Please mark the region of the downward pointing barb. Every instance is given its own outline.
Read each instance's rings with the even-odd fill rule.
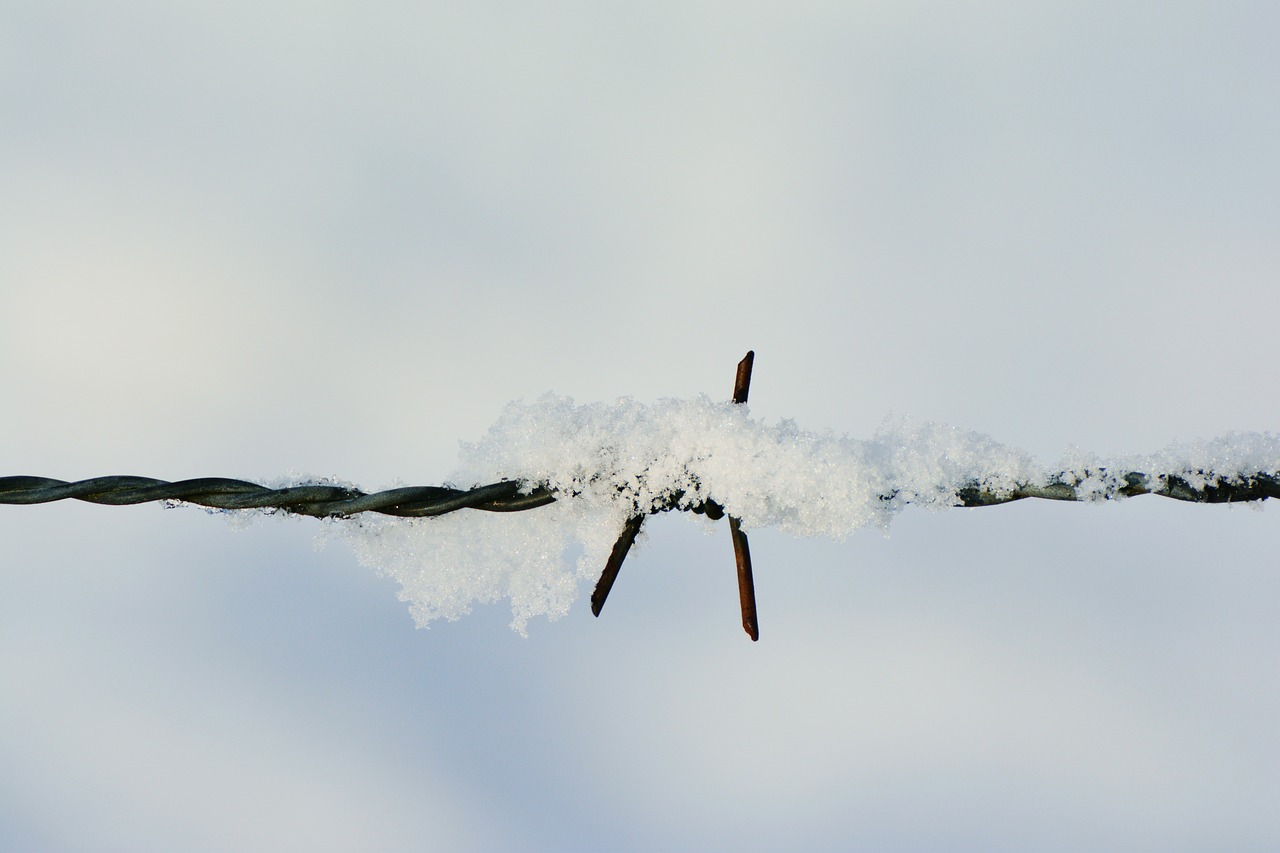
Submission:
[[[642,528],[645,516],[637,515],[628,519],[620,536],[616,542],[591,597],[591,604],[593,615],[598,617],[613,585],[628,552]]]
[[[759,640],[759,634],[753,577],[747,535],[741,531],[738,519],[730,515],[729,520],[737,567],[742,621],[743,628],[754,642]]]

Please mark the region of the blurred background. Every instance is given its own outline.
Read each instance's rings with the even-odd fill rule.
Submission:
[[[1270,2],[711,3],[83,2],[8,0],[0,8],[0,475],[276,478],[292,471],[335,476],[368,487],[439,483],[509,401],[553,391],[587,401],[730,394],[736,361],[755,348],[752,415],[867,438],[890,412],[976,429],[1052,462],[1073,445],[1108,455],[1237,430],[1279,430],[1280,7]],[[762,640],[752,645],[739,627],[731,543],[682,517],[656,518],[597,621],[583,597],[568,617],[513,634],[506,602],[417,631],[392,581],[361,567],[341,542],[317,552],[318,521],[265,519],[242,531],[199,510],[57,504],[0,510],[0,847],[7,849],[879,849],[1277,849],[1280,775],[1280,515],[1146,498],[1100,506],[1037,503],[903,515],[891,527],[837,542],[752,532]]]

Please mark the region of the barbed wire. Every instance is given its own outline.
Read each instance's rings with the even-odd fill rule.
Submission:
[[[303,484],[276,489],[243,480],[223,478],[202,478],[173,481],[122,475],[71,481],[32,476],[0,476],[0,505],[32,505],[71,499],[102,505],[132,505],[160,501],[184,503],[214,509],[257,509],[317,517],[346,517],[368,512],[400,517],[430,517],[465,509],[493,512],[514,512],[534,509],[557,501],[553,491],[511,479],[467,489],[440,486],[412,486],[367,493],[356,488],[326,484]],[[1198,471],[1193,474],[1204,483],[1197,485],[1183,476],[1131,472],[1118,476],[1124,486],[1100,493],[1081,487],[1086,478],[1066,471],[1043,484],[1021,484],[1006,492],[992,492],[975,483],[957,490],[954,507],[992,506],[1030,498],[1063,501],[1107,500],[1149,494],[1195,503],[1225,503],[1280,499],[1280,474],[1258,472],[1235,479]],[[682,508],[717,519],[724,515],[723,507],[713,500]],[[674,494],[654,511],[681,509],[681,494]],[[898,494],[886,494],[880,500],[887,502],[897,499]]]
[[[129,505],[153,502],[190,504],[216,510],[259,510],[326,518],[344,518],[367,512],[407,518],[437,516],[465,509],[498,512],[526,511],[555,502],[558,495],[544,484],[509,480],[463,489],[446,486],[403,487],[368,493],[352,487],[318,481],[276,489],[239,479],[205,478],[169,481],[137,476],[106,476],[72,482],[35,476],[0,476],[0,505],[30,505],[71,499],[106,505]],[[1158,473],[1128,472],[1118,475],[1100,467],[1077,471],[1062,471],[1040,483],[1030,482],[992,490],[979,478],[938,500],[938,492],[924,497],[905,487],[880,496],[880,501],[901,506],[916,503],[970,507],[992,506],[1030,498],[1063,501],[1111,500],[1149,494],[1195,503],[1231,503],[1280,498],[1280,471],[1222,473],[1197,469]],[[728,516],[737,569],[743,627],[753,641],[760,638],[748,537],[738,519],[713,499],[694,503],[676,490],[650,508],[634,507],[612,551],[591,598],[593,614],[599,615],[627,554],[648,515],[671,510],[691,511],[715,520]],[[733,403],[747,402],[754,354],[750,351],[737,367]]]

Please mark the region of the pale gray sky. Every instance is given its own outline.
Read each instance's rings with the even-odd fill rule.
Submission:
[[[276,477],[292,470],[379,485],[439,482],[508,401],[554,390],[582,401],[730,393],[734,363],[754,347],[753,415],[866,437],[890,411],[974,428],[1051,460],[1073,445],[1111,455],[1234,430],[1279,430],[1280,103],[1274,3],[1094,3],[518,4],[37,2],[0,8],[0,376],[5,396],[0,474]],[[1266,849],[1280,845],[1272,794],[1280,784],[1277,514],[1147,499],[1099,507],[1036,504],[901,516],[890,530],[835,542],[753,534],[762,642],[741,635],[727,531],[706,538],[684,518],[658,518],[597,622],[583,599],[569,617],[512,634],[505,604],[417,632],[392,583],[361,568],[342,544],[314,553],[316,521],[269,522],[240,533],[199,511],[59,505],[0,508],[0,848],[623,849]]]

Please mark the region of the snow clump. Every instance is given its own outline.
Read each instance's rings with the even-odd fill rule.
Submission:
[[[1051,481],[1074,483],[1081,498],[1117,498],[1125,472],[1144,471],[1151,482],[1174,475],[1197,487],[1220,477],[1238,482],[1250,472],[1280,471],[1280,440],[1270,435],[1235,433],[1213,441],[1178,445],[1160,453],[1106,461],[1075,450],[1051,470],[1024,453],[980,434],[940,424],[890,418],[869,441],[801,429],[789,419],[771,425],[751,418],[748,406],[701,397],[644,404],[629,398],[578,406],[570,398],[548,394],[532,403],[511,402],[481,441],[463,444],[461,464],[447,482],[458,489],[505,480],[519,481],[526,493],[540,487],[556,493],[556,503],[525,512],[503,513],[464,510],[433,518],[403,519],[368,514],[339,523],[362,563],[396,579],[418,625],[465,615],[475,603],[510,598],[514,628],[524,634],[528,619],[542,614],[554,620],[566,613],[584,584],[597,578],[627,517],[669,508],[688,509],[711,500],[742,521],[744,529],[775,528],[797,535],[841,538],[866,527],[885,527],[907,504],[939,509],[955,506],[961,489],[976,487],[989,494],[1008,496],[1019,486],[1042,486]]]

